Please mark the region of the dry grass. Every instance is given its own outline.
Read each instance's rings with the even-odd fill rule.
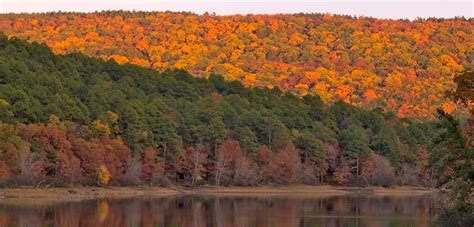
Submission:
[[[373,187],[361,188],[353,187],[317,186],[295,185],[290,186],[272,187],[219,187],[205,186],[193,188],[176,187],[174,188],[152,187],[81,187],[59,188],[40,189],[36,188],[8,188],[0,189],[0,203],[4,204],[7,203],[12,204],[16,203],[29,204],[46,204],[63,202],[82,201],[82,200],[108,198],[127,198],[139,196],[159,197],[186,194],[191,194],[221,196],[282,196],[303,197],[323,197],[345,195],[395,196],[416,196],[436,192],[436,190],[428,188],[400,187],[391,188]]]

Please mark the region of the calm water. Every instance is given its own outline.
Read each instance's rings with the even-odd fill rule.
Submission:
[[[432,196],[426,196],[400,197],[340,196],[321,198],[294,196],[206,196],[184,196],[160,198],[108,199],[80,202],[74,202],[54,205],[0,204],[0,226],[109,226],[220,226],[224,227],[269,226],[280,226],[284,227],[299,226],[388,226],[430,226],[430,222],[434,219],[434,207],[436,199]]]

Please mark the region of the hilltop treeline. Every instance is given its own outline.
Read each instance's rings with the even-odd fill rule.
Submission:
[[[157,71],[129,64],[120,65],[113,61],[105,61],[87,57],[81,54],[55,55],[46,46],[0,36],[0,141],[0,180],[6,184],[35,184],[49,182],[57,185],[72,184],[102,185],[165,184],[172,182],[189,185],[206,184],[229,185],[283,184],[296,183],[316,184],[323,183],[359,185],[390,185],[394,184],[431,185],[431,168],[429,164],[432,142],[439,130],[435,124],[397,118],[396,114],[379,109],[365,110],[340,101],[328,106],[318,96],[309,94],[301,97],[276,89],[245,88],[240,82],[227,82],[222,76],[212,75],[207,79],[194,77],[182,70]]]
[[[0,29],[9,35],[45,43],[56,53],[63,54],[77,52],[105,59],[114,59],[120,63],[131,63],[160,70],[172,67],[186,69],[194,75],[208,75],[215,73],[222,75],[228,80],[237,80],[250,87],[277,87],[302,96],[309,93],[319,95],[326,103],[332,103],[340,99],[357,106],[368,108],[380,107],[394,112],[400,117],[409,117],[421,119],[432,117],[439,106],[449,113],[455,111],[456,105],[444,98],[444,92],[453,86],[452,80],[455,73],[474,63],[473,40],[474,27],[472,18],[413,20],[388,20],[362,17],[336,16],[325,14],[261,15],[233,16],[197,15],[189,13],[106,11],[93,13],[0,14]]]

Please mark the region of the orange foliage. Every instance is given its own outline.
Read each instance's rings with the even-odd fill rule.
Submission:
[[[373,89],[371,89],[367,90],[364,94],[365,95],[363,95],[366,100],[370,101],[374,100],[377,96],[377,95]]]
[[[343,99],[355,105],[371,108],[375,105],[396,112],[400,115],[421,118],[430,117],[438,107],[452,111],[457,107],[445,103],[444,90],[452,88],[452,75],[472,63],[470,50],[474,44],[474,24],[466,19],[441,19],[408,21],[342,17],[328,14],[294,15],[258,15],[234,16],[196,15],[187,13],[102,12],[86,14],[63,13],[24,15],[0,15],[0,29],[10,37],[14,35],[45,43],[57,53],[64,54],[79,51],[91,56],[112,59],[121,64],[128,63],[159,69],[170,67],[183,68],[199,76],[219,73],[229,80],[241,80],[246,86],[267,87],[277,87],[303,95],[309,92],[318,94],[327,102]],[[371,102],[382,97],[386,102]]]

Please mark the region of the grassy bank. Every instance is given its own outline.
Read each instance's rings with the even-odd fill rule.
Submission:
[[[225,196],[229,195],[236,196],[289,196],[322,197],[344,195],[355,195],[357,194],[379,196],[407,196],[420,195],[437,192],[435,189],[426,188],[404,187],[385,188],[377,187],[368,187],[364,188],[354,187],[317,186],[293,185],[292,186],[270,187],[213,187],[209,186],[197,187],[193,188],[179,187],[166,188],[162,187],[79,187],[57,188],[39,189],[41,188],[5,188],[0,190],[0,202],[31,202],[36,203],[78,201],[91,199],[112,198],[127,198],[139,196],[146,196],[155,197],[185,195],[195,194]]]

